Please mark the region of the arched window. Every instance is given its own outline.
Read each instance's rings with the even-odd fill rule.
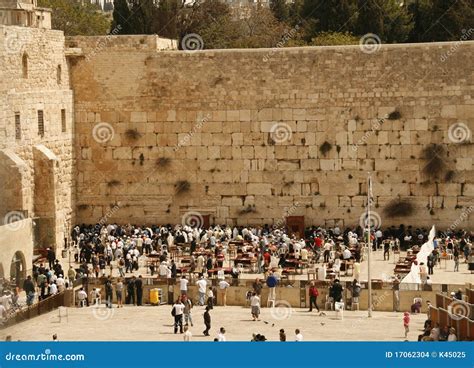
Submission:
[[[23,78],[28,78],[28,56],[25,52],[22,57],[22,74]]]
[[[61,84],[62,74],[62,69],[61,65],[58,65],[57,68],[57,84],[59,85]]]

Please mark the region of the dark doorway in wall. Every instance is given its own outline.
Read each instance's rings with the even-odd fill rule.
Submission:
[[[290,217],[286,217],[286,221],[287,229],[290,235],[294,235],[298,238],[304,237],[304,231],[305,227],[304,222],[304,216],[288,216]]]

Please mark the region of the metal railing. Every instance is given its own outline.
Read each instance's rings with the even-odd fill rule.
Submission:
[[[49,312],[61,306],[65,306],[65,298],[67,291],[63,291],[55,295],[48,297],[29,306],[23,307],[14,311],[13,314],[10,314],[1,326],[1,328],[5,328],[24,321],[32,318]]]

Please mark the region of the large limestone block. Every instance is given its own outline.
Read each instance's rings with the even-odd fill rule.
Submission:
[[[257,183],[251,183],[247,184],[247,190],[248,194],[253,195],[272,195],[271,190],[272,186],[271,184]]]
[[[456,109],[456,105],[443,105],[441,109],[441,117],[446,118],[456,118],[457,116]]]

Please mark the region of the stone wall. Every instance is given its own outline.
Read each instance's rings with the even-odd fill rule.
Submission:
[[[8,26],[0,26],[0,182],[2,189],[0,196],[0,213],[1,223],[10,224],[15,229],[15,220],[23,218],[35,218],[35,241],[38,246],[62,246],[66,227],[72,223],[74,190],[74,154],[72,142],[74,126],[73,115],[73,95],[70,85],[68,64],[65,54],[65,40],[62,32],[42,29]],[[32,243],[20,243],[14,245],[30,256],[27,260],[28,267],[31,268]],[[43,112],[44,134],[40,134],[39,111]],[[21,128],[16,131],[17,120]]]
[[[363,211],[367,171],[374,171],[374,190],[377,210],[385,225],[407,222],[425,226],[436,224],[448,227],[464,213],[472,227],[472,211],[465,211],[473,204],[473,144],[455,144],[447,135],[452,124],[462,122],[472,130],[474,126],[473,68],[464,62],[473,56],[474,43],[384,46],[375,54],[364,54],[357,46],[268,50],[227,50],[192,52],[157,52],[153,49],[138,48],[130,41],[127,48],[102,49],[91,59],[80,61],[72,70],[75,99],[78,176],[77,189],[80,221],[96,222],[105,215],[110,221],[147,223],[180,222],[183,214],[191,210],[210,215],[214,222],[236,224],[275,223],[287,214],[304,215],[306,224],[319,224],[332,220],[342,220],[344,225],[357,224]],[[431,142],[441,144],[446,151],[442,158],[446,165],[438,180],[422,171],[429,160],[423,159],[422,150]],[[410,218],[389,218],[381,211],[393,198],[407,198],[416,208]],[[176,194],[177,181],[189,181],[189,192]],[[77,45],[87,50],[87,40],[80,38]],[[109,209],[118,203],[120,208],[111,214]],[[96,136],[101,130],[112,138]],[[442,59],[455,46],[455,52]],[[329,149],[322,153],[324,142]]]
[[[0,243],[1,247],[0,258],[0,278],[5,278],[10,279],[10,275],[16,275],[16,265],[11,263],[13,259],[18,259],[20,264],[20,270],[22,274],[19,278],[20,282],[25,275],[31,274],[32,267],[33,247],[31,246],[33,242],[33,231],[34,227],[32,219],[24,219],[11,224],[0,226]]]
[[[141,223],[177,223],[189,210],[210,215],[211,222],[234,224],[280,223],[286,215],[305,216],[305,225],[339,223],[344,226],[357,224],[364,209],[367,171],[373,171],[376,222],[386,225],[408,223],[418,226],[473,226],[474,184],[473,160],[474,146],[468,141],[456,143],[460,127],[474,130],[473,66],[466,62],[474,56],[474,42],[403,45],[384,45],[375,53],[365,53],[357,46],[337,47],[156,52],[156,48],[128,37],[118,37],[122,46],[97,49],[85,38],[73,39],[86,55],[71,69],[75,95],[78,221],[92,223],[101,220]],[[389,218],[383,210],[392,199],[406,199],[415,207],[412,215]],[[442,147],[433,169],[424,150],[432,142]],[[176,189],[180,181],[186,181],[180,194]],[[87,57],[88,50],[94,50],[93,58]]]

